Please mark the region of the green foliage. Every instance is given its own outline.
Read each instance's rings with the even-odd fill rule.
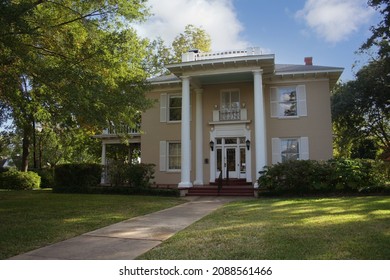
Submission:
[[[34,171],[41,177],[41,183],[40,187],[43,188],[53,188],[54,184],[55,186],[54,175],[54,169],[52,168],[48,168],[44,169],[38,169]]]
[[[154,178],[154,172],[155,164],[148,164],[142,163],[136,164],[128,163],[121,161],[117,161],[110,164],[109,175],[111,183],[115,186],[123,186],[125,185],[131,188],[147,188],[151,186],[151,182]]]
[[[177,189],[163,189],[146,187],[138,188],[131,188],[127,186],[98,186],[96,187],[90,187],[88,190],[89,193],[98,194],[111,194],[132,195],[136,195],[159,196],[172,196],[177,197],[180,195],[180,191]]]
[[[174,53],[174,60],[177,62],[181,62],[181,58],[182,54],[187,52],[192,49],[197,49],[204,52],[209,52],[211,49],[211,39],[209,34],[204,30],[189,23],[185,28],[184,32],[176,36],[172,44],[173,49]]]
[[[342,193],[357,192],[359,193],[389,191],[385,186],[389,179],[386,169],[386,163],[381,161],[365,160],[334,159],[327,161],[314,161],[310,160],[296,161],[290,161],[283,163],[279,163],[266,168],[261,174],[258,180],[260,187],[274,194],[301,194],[324,193]]]
[[[55,184],[53,190],[53,191],[58,192],[81,193],[87,193],[89,187],[93,187],[99,184],[101,177],[102,169],[101,165],[97,164],[88,164],[85,163],[81,164],[67,164],[59,165],[55,168],[54,177]]]
[[[385,153],[390,152],[390,108],[389,103],[390,89],[388,85],[390,84],[390,77],[388,74],[390,71],[390,64],[383,60],[380,60],[371,62],[357,73],[356,80],[350,81],[344,84],[339,84],[332,96],[332,116],[333,126],[336,137],[336,147],[339,154],[350,157],[351,149],[357,150],[359,146],[363,146],[365,141],[372,141],[375,146],[380,148]]]
[[[164,41],[160,38],[149,43],[147,48],[148,52],[148,56],[144,63],[144,67],[147,69],[150,76],[153,76],[170,73],[164,66],[168,64],[182,62],[182,54],[187,52],[192,49],[196,49],[205,52],[211,52],[211,37],[205,30],[190,24],[185,27],[184,32],[176,36],[170,47],[165,45]]]
[[[148,87],[143,62],[146,55],[148,42],[139,38],[134,29],[130,27],[132,22],[143,20],[148,14],[144,0],[88,1],[38,1],[25,0],[21,1],[0,1],[0,121],[4,122],[8,118],[12,118],[16,126],[23,131],[23,170],[27,170],[28,157],[33,135],[33,123],[40,123],[54,129],[60,126],[69,128],[81,127],[94,133],[98,127],[106,126],[107,120],[132,125],[137,115],[151,106],[152,102],[147,99],[144,94]]]
[[[14,169],[13,169],[8,170],[8,171],[0,173],[0,189],[24,190],[30,190],[35,189],[40,187],[41,179],[41,177],[36,173],[31,171],[27,172],[21,172]]]

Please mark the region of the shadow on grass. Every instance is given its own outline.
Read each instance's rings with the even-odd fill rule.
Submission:
[[[213,213],[185,230],[142,257],[150,259],[299,259],[388,259],[390,255],[390,197],[354,197],[353,198],[297,199],[266,199],[231,203]]]

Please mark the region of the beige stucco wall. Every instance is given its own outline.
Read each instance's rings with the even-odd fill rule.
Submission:
[[[265,85],[265,98],[267,122],[267,136],[268,162],[271,163],[272,154],[271,139],[275,137],[309,137],[309,153],[310,159],[317,160],[324,160],[332,158],[332,133],[329,84],[328,80],[323,80],[319,81],[306,81],[278,84],[284,86],[301,85],[306,85],[306,95],[307,117],[303,117],[287,119],[270,118],[270,85]],[[276,83],[271,86],[279,86]]]
[[[272,152],[271,141],[272,137],[309,137],[309,146],[310,158],[318,160],[328,159],[332,157],[332,133],[330,109],[330,96],[328,79],[309,81],[283,81],[283,83],[266,83],[263,87],[266,120],[267,146],[268,164],[271,164]],[[168,184],[175,185],[180,182],[180,172],[159,172],[159,141],[180,141],[181,135],[181,123],[160,123],[160,116],[159,99],[161,93],[170,93],[181,94],[180,83],[177,87],[156,89],[146,95],[150,98],[157,100],[154,107],[145,112],[142,117],[142,129],[144,133],[141,137],[141,154],[143,163],[156,163],[155,181],[159,184]],[[204,183],[208,185],[210,177],[210,150],[209,146],[211,125],[208,123],[212,121],[214,105],[220,106],[220,91],[226,89],[240,89],[240,103],[246,103],[248,118],[251,122],[247,125],[251,131],[251,162],[253,183],[257,177],[255,173],[254,134],[254,110],[253,81],[247,82],[203,86],[203,153],[202,157],[203,165]],[[308,116],[294,119],[278,119],[270,117],[270,86],[288,86],[306,84],[306,97]],[[196,118],[195,113],[196,92],[191,89],[191,144],[192,148],[191,173],[191,181],[195,181],[195,122]]]

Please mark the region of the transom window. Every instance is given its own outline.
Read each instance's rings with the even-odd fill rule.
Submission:
[[[182,100],[182,97],[180,96],[169,96],[168,109],[168,120],[171,121],[181,121]]]

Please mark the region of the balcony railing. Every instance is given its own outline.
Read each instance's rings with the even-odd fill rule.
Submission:
[[[241,120],[241,110],[238,108],[234,108],[236,109],[221,109],[219,112],[219,120],[222,121],[234,121]]]
[[[236,108],[232,109],[228,109],[214,110],[213,113],[213,122],[217,122],[236,121],[247,121],[247,109],[245,108]]]
[[[140,127],[134,128],[132,128],[127,125],[109,125],[109,127],[108,127],[103,130],[103,134],[108,135],[128,134],[132,134],[135,135],[140,134]]]

